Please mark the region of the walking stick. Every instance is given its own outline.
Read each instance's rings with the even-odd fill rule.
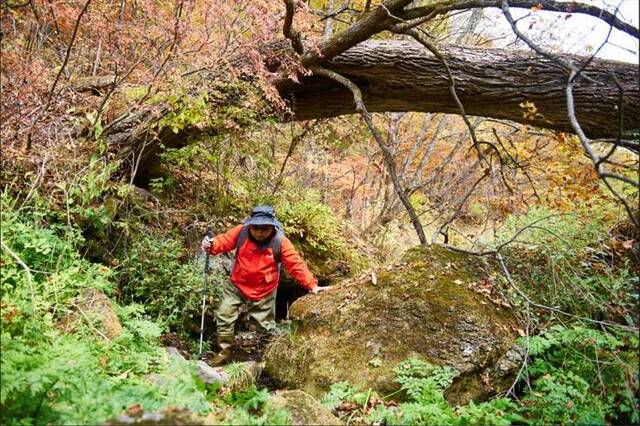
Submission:
[[[206,304],[208,275],[210,266],[210,253],[207,249],[204,273],[203,298],[202,301],[202,310],[200,330],[199,353],[199,358],[201,358],[202,354],[203,339],[204,329],[204,320]],[[211,227],[207,227],[207,231],[206,235],[210,240],[213,235]]]

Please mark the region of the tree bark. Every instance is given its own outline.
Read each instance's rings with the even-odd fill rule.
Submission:
[[[469,115],[498,118],[555,130],[573,132],[566,112],[565,88],[569,73],[558,64],[529,52],[498,49],[479,49],[448,46],[439,48],[451,68],[459,97]],[[323,66],[339,73],[357,84],[362,92],[364,102],[370,112],[403,111],[438,112],[455,114],[459,112],[449,92],[449,85],[443,64],[422,46],[412,42],[402,41],[366,41],[339,55]],[[613,61],[593,59],[574,88],[577,116],[585,131],[592,138],[615,137],[618,133],[619,89],[612,75],[619,79],[623,92],[622,104],[624,132],[640,128],[640,90],[638,85],[639,75],[637,65]],[[313,76],[302,78],[299,84],[291,82],[280,85],[281,95],[290,100],[296,121],[332,117],[356,113],[351,92],[339,84],[327,78]],[[589,59],[571,56],[574,62],[581,63]]]

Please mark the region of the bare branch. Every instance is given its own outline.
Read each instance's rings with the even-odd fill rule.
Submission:
[[[25,271],[30,292],[32,303],[33,314],[34,318],[36,314],[36,305],[35,294],[31,272],[31,269],[25,264],[23,260],[6,245],[4,240],[0,240],[0,243],[3,249],[9,253],[14,259],[23,269]]]
[[[583,148],[586,153],[591,160],[598,175],[610,191],[623,205],[628,213],[629,217],[636,227],[640,227],[640,216],[634,213],[627,201],[610,184],[606,178],[611,178],[619,180],[636,188],[640,188],[640,182],[630,179],[626,177],[608,172],[603,169],[604,160],[596,153],[592,146],[592,140],[587,137],[579,122],[576,117],[573,93],[573,88],[576,81],[583,71],[584,67],[578,68],[572,61],[553,54],[541,48],[533,42],[518,29],[515,21],[510,13],[508,0],[501,0],[503,13],[517,37],[523,40],[532,49],[539,54],[548,58],[564,66],[569,72],[565,90],[567,115],[574,132],[578,137]],[[618,136],[622,130],[618,127]],[[613,149],[607,156],[607,157],[613,153]],[[591,58],[586,62],[590,62]]]
[[[639,330],[637,327],[626,326],[608,321],[600,321],[589,318],[576,315],[561,310],[557,308],[540,304],[530,299],[515,283],[507,267],[501,254],[499,252],[496,257],[503,271],[503,274],[512,288],[528,303],[536,307],[556,313],[576,319],[601,325],[608,327],[613,327],[635,332]]]
[[[31,125],[27,138],[27,143],[26,148],[27,152],[31,149],[32,143],[33,131],[37,123],[48,110],[54,97],[58,82],[62,74],[64,73],[69,60],[70,54],[75,41],[80,24],[81,19],[87,10],[92,0],[87,0],[77,17],[71,39],[68,45],[64,60],[59,70],[49,91],[44,109],[40,113],[34,120]]]
[[[279,188],[282,181],[283,176],[286,165],[293,152],[297,146],[303,139],[311,129],[313,126],[313,124],[307,124],[301,133],[293,137],[293,128],[292,131],[292,136],[288,151],[283,162],[278,176],[275,183],[272,191],[272,195],[276,194]],[[291,125],[293,126],[293,122]]]
[[[286,38],[290,40],[293,48],[299,55],[304,55],[304,48],[301,39],[300,33],[292,29],[293,23],[293,18],[295,14],[295,0],[283,0],[285,4],[286,8],[286,13],[284,22],[283,27],[283,33]]]
[[[574,1],[538,0],[512,0],[510,3],[511,7],[530,9],[537,6],[542,6],[543,10],[554,12],[585,14],[599,19],[609,24],[615,28],[628,34],[636,38],[640,38],[640,32],[636,27],[621,20],[614,14],[604,9],[592,5]],[[501,7],[502,0],[448,0],[431,5],[413,8],[405,11],[402,17],[407,20],[414,19],[428,15],[434,16],[439,15],[455,10],[460,10],[476,8]]]
[[[319,67],[314,67],[310,69],[314,74],[321,75],[334,80],[345,86],[352,92],[357,111],[359,111],[373,135],[377,143],[383,154],[388,171],[393,183],[396,193],[401,200],[407,211],[421,244],[426,244],[427,242],[422,226],[416,213],[407,195],[403,189],[396,172],[395,161],[392,154],[386,145],[380,133],[373,123],[372,116],[367,110],[362,99],[362,93],[356,84],[336,72]]]
[[[450,67],[444,57],[436,47],[423,36],[423,34],[412,28],[411,30],[404,31],[425,47],[441,61],[446,70],[451,94],[469,131],[471,139],[480,159],[485,160],[479,146],[475,131],[466,114],[464,107],[457,94],[454,79]]]

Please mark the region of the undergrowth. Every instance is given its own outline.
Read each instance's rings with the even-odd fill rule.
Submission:
[[[578,205],[569,214],[561,213],[544,208],[533,208],[525,216],[514,216],[509,219],[498,236],[498,244],[509,243],[503,250],[506,265],[512,274],[517,285],[534,301],[540,304],[554,307],[568,313],[600,320],[608,320],[632,326],[638,326],[637,305],[640,299],[640,252],[637,230],[627,223],[623,211],[610,204]],[[525,301],[511,289],[510,299],[523,310]]]
[[[6,424],[100,424],[132,407],[139,407],[147,412],[160,410],[166,407],[182,407],[200,415],[221,413],[216,423],[263,424],[286,420],[286,413],[268,409],[262,393],[246,404],[235,404],[233,399],[257,390],[225,390],[228,400],[208,392],[196,374],[192,363],[168,355],[160,345],[159,337],[167,325],[166,319],[159,323],[150,319],[143,305],[133,304],[122,306],[114,304],[114,309],[122,326],[122,332],[111,339],[105,338],[99,321],[95,321],[78,306],[77,297],[84,289],[94,288],[113,296],[116,290],[116,270],[84,259],[77,250],[84,244],[82,233],[75,225],[57,223],[36,206],[30,205],[19,211],[16,201],[4,192],[0,201],[2,205],[2,272],[0,313],[1,317],[0,422]],[[61,325],[64,319],[74,314],[76,324],[71,332],[63,331]]]
[[[396,369],[396,380],[400,386],[402,402],[381,397],[371,390],[361,391],[344,382],[334,384],[322,400],[323,404],[334,412],[349,424],[384,424],[391,425],[414,424],[466,425],[479,425],[484,424],[505,425],[526,421],[519,413],[519,407],[509,399],[501,398],[479,404],[472,403],[459,407],[452,407],[445,398],[445,392],[458,373],[450,367],[435,366],[423,360],[412,358],[399,363]]]
[[[383,397],[370,389],[365,391],[356,388],[345,382],[335,383],[322,399],[322,403],[348,424],[388,424],[493,425],[528,424],[535,425],[558,424],[637,424],[640,419],[636,394],[638,390],[638,337],[631,333],[622,332],[610,333],[577,325],[569,327],[556,326],[542,334],[519,343],[528,347],[528,361],[517,378],[519,398],[513,399],[502,396],[483,403],[470,402],[465,405],[452,407],[447,401],[446,392],[458,373],[450,367],[433,365],[423,360],[413,358],[400,362],[396,368],[396,379],[401,391]]]

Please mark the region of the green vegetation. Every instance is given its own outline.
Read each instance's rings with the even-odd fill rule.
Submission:
[[[101,423],[122,413],[129,407],[139,406],[146,411],[155,411],[168,407],[186,408],[197,414],[217,416],[215,421],[236,424],[269,424],[286,422],[286,413],[266,407],[265,391],[237,389],[226,393],[224,398],[204,386],[197,377],[193,364],[166,355],[159,343],[160,334],[172,318],[166,315],[160,324],[150,320],[141,304],[115,305],[115,310],[122,325],[122,333],[110,339],[106,338],[97,319],[79,309],[76,298],[83,289],[96,288],[110,295],[115,293],[115,270],[83,259],[78,252],[84,241],[79,228],[70,225],[48,224],[42,210],[26,206],[19,212],[14,201],[5,192],[2,196],[2,301],[0,312],[2,321],[0,406],[2,424],[90,424]],[[83,314],[72,334],[62,331],[61,321],[76,310]],[[138,276],[141,288],[152,292],[153,286],[148,275],[170,271],[146,270]],[[155,318],[166,310],[150,303],[150,310]],[[188,275],[185,268],[173,270],[174,276]],[[186,303],[179,292],[174,303]],[[166,261],[173,254],[170,250],[164,259],[153,258]],[[178,264],[174,257],[174,263],[167,263],[167,269]],[[148,264],[143,260],[136,271]],[[22,214],[28,209],[34,214]]]
[[[120,280],[123,284],[122,298],[123,302],[137,302],[144,303],[146,313],[155,320],[178,332],[183,332],[188,325],[189,320],[198,316],[201,309],[203,280],[203,265],[189,260],[188,254],[179,241],[165,236],[146,234],[133,241],[127,252],[120,269]],[[216,306],[220,282],[226,278],[223,274],[215,273],[210,275],[211,289],[209,293],[208,305]]]
[[[485,402],[454,406],[447,402],[447,391],[458,373],[447,367],[436,367],[416,358],[400,362],[394,371],[401,391],[382,397],[371,390],[358,389],[345,382],[335,383],[323,398],[323,403],[349,424],[533,424],[634,424],[640,422],[640,407],[637,399],[639,367],[636,308],[638,299],[637,261],[633,257],[634,229],[627,226],[623,216],[612,213],[621,211],[608,203],[576,207],[571,214],[562,214],[542,208],[533,208],[524,216],[511,216],[498,239],[498,243],[510,242],[502,252],[516,288],[504,280],[501,290],[509,302],[530,326],[533,335],[521,337],[517,342],[527,354],[525,362],[520,365],[510,393]],[[386,367],[378,361],[376,367]]]
[[[637,70],[632,65],[583,58],[590,68],[566,81],[561,69],[496,47],[485,29],[495,27],[495,16],[477,2],[473,12],[463,13],[469,2],[438,0],[407,2],[336,1],[280,2],[261,0],[205,2],[165,0],[124,2],[15,0],[2,2],[0,213],[0,424],[110,424],[152,413],[164,424],[284,424],[312,417],[334,419],[314,398],[349,424],[539,425],[554,424],[639,424],[640,230],[638,226],[638,121]],[[285,231],[321,284],[335,287],[294,301],[306,292],[284,278],[278,294],[278,314],[288,315],[275,338],[239,335],[232,359],[260,358],[271,377],[256,379],[244,363],[226,365],[227,384],[204,385],[195,363],[161,347],[175,345],[179,353],[198,351],[202,298],[206,297],[204,351],[214,350],[214,313],[228,258],[215,257],[208,294],[202,295],[204,257],[198,247],[208,226],[217,235],[240,223],[257,203],[273,205]],[[573,19],[545,19],[542,1],[533,5],[519,25],[555,55],[574,62],[595,49],[571,39]],[[392,59],[406,50],[399,21],[407,18],[432,39],[424,45],[443,62],[450,59],[460,99],[451,95],[444,68],[414,56]],[[592,140],[570,135],[565,118],[576,114],[558,108],[574,81],[579,125]],[[320,72],[325,65],[362,89],[362,105],[344,116],[353,105],[345,81]],[[507,91],[522,103],[500,102],[501,86],[517,78],[520,89]],[[611,22],[595,5],[572,11]],[[457,48],[489,49],[490,55],[457,55]],[[418,245],[418,220],[429,240],[448,243]],[[290,388],[278,394],[259,388],[260,382]],[[474,66],[494,57],[502,68]],[[617,114],[605,95],[619,93]],[[403,192],[417,213],[409,221]],[[637,50],[637,46],[620,41],[621,53]],[[632,35],[634,25],[610,22]],[[424,100],[414,112],[407,97]],[[536,87],[536,79],[550,77],[548,87]],[[470,118],[442,113],[461,110]],[[563,56],[565,46],[578,56]],[[425,86],[410,93],[415,81]]]
[[[639,299],[640,270],[633,254],[634,243],[637,238],[632,227],[625,223],[623,212],[611,203],[591,205],[576,205],[569,214],[542,208],[533,208],[525,216],[514,216],[509,219],[498,238],[498,243],[516,240],[504,250],[507,265],[516,280],[532,300],[545,305],[554,306],[570,313],[596,319],[605,319],[633,326],[638,325],[637,306]],[[510,298],[523,307],[525,302],[519,295],[512,293]]]
[[[465,406],[453,408],[446,402],[445,393],[457,373],[449,367],[437,367],[419,359],[412,358],[401,362],[396,368],[396,380],[401,386],[403,402],[398,403],[388,398],[382,398],[370,390],[365,392],[359,391],[345,382],[335,383],[321,401],[326,407],[335,411],[348,423],[383,424],[393,425],[412,424],[481,425],[483,424],[508,425],[514,422],[525,422],[524,418],[520,416],[518,407],[508,399],[500,398],[476,405],[472,402]],[[346,413],[339,410],[347,402]]]
[[[468,405],[453,407],[446,400],[445,393],[458,373],[448,367],[436,367],[416,358],[403,361],[396,368],[396,380],[401,386],[400,393],[381,397],[371,390],[361,391],[345,382],[335,383],[322,399],[323,404],[349,423],[359,424],[430,424],[467,425],[507,425],[515,423],[536,425],[555,424],[604,424],[612,422],[637,423],[639,419],[638,404],[634,394],[635,379],[638,375],[638,337],[631,333],[619,333],[615,335],[580,326],[568,328],[557,326],[547,332],[528,339],[530,362],[518,377],[517,384],[524,389],[519,403],[503,396],[477,405],[472,400]]]
[[[523,373],[520,380],[525,381],[530,387],[523,401],[525,412],[539,424],[557,423],[602,424],[612,421],[636,423],[640,420],[640,412],[635,393],[638,387],[637,378],[640,373],[638,365],[638,335],[631,332],[606,332],[581,326],[575,326],[567,328],[557,325],[542,334],[520,343],[528,346],[530,355],[533,360]]]

